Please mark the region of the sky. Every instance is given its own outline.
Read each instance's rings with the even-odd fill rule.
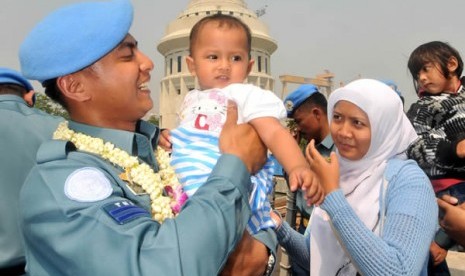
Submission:
[[[439,40],[449,43],[465,56],[465,35],[463,29],[463,12],[465,8],[465,0],[396,0],[384,1],[362,0],[245,0],[249,9],[256,10],[265,7],[265,14],[260,17],[268,27],[270,35],[278,43],[278,49],[271,55],[271,72],[275,80],[275,92],[280,95],[282,87],[279,79],[279,75],[294,75],[312,78],[328,69],[335,75],[334,88],[358,78],[392,79],[396,82],[406,100],[406,109],[416,98],[411,77],[406,65],[410,54],[417,46],[430,41]],[[153,114],[158,112],[158,96],[163,65],[163,57],[155,48],[165,34],[165,27],[186,9],[190,0],[132,0],[134,7],[134,21],[130,32],[139,42],[139,48],[153,60],[155,64],[150,85],[154,102]],[[0,45],[0,65],[20,70],[17,55],[19,46],[26,35],[39,20],[56,8],[80,0],[2,0],[2,9],[0,9],[0,33],[2,37]],[[41,85],[34,83],[36,90],[42,91]],[[298,87],[290,85],[289,91]]]

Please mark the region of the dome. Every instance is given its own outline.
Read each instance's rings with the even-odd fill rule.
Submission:
[[[164,67],[164,76],[161,81],[160,102],[160,126],[164,128],[172,128],[176,126],[176,112],[179,108],[185,95],[188,91],[197,87],[196,79],[190,74],[184,59],[189,55],[189,37],[192,27],[202,18],[217,13],[221,13],[231,15],[237,17],[249,26],[252,35],[251,56],[255,61],[254,65],[251,72],[248,77],[247,82],[272,91],[274,87],[274,81],[271,75],[271,55],[277,50],[277,43],[269,34],[268,28],[265,23],[261,21],[254,11],[248,9],[244,0],[191,0],[188,4],[186,9],[167,25],[164,35],[157,46],[157,50],[163,55],[165,60]]]

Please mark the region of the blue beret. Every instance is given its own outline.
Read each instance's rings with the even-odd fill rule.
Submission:
[[[402,96],[402,94],[400,90],[398,89],[397,85],[394,81],[390,80],[379,80],[389,86],[400,96]]]
[[[302,85],[296,90],[290,93],[284,100],[284,104],[286,108],[288,117],[291,117],[295,110],[309,97],[315,93],[319,93],[318,89],[315,85],[311,84],[306,84]]]
[[[94,63],[104,56],[117,46],[127,35],[133,19],[133,8],[130,0],[116,0],[104,2],[82,2],[66,6],[53,12],[36,25],[20,46],[19,55],[22,73],[25,77],[42,82],[78,71]]]
[[[26,79],[18,72],[14,70],[4,67],[0,67],[0,84],[15,84],[19,85],[23,87],[28,91],[33,90],[33,87],[30,82]]]

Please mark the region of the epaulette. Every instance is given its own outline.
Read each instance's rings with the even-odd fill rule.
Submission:
[[[55,160],[66,159],[67,155],[70,151],[75,151],[76,149],[73,143],[68,141],[58,140],[50,140],[43,143],[39,148],[36,158],[38,164],[44,163]]]

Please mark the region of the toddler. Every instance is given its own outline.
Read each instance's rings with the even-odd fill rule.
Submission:
[[[232,100],[238,105],[238,123],[250,123],[256,130],[264,143],[290,175],[291,187],[303,186],[309,197],[309,202],[320,203],[323,198],[323,191],[310,169],[299,147],[286,128],[281,125],[280,120],[286,117],[286,111],[281,100],[272,92],[244,82],[250,72],[254,62],[250,57],[251,43],[251,34],[249,28],[240,20],[232,16],[217,14],[201,19],[193,28],[190,35],[190,55],[186,59],[189,70],[197,79],[200,89],[191,90],[186,96],[179,113],[180,126],[170,132],[173,149],[171,162],[187,194],[191,196],[207,179],[219,155],[218,139],[224,122],[228,100]],[[269,159],[265,167],[252,177],[253,187],[250,199],[252,216],[248,224],[248,230],[254,234],[260,230],[274,226],[270,216],[270,204],[267,197],[272,191],[273,164]]]
[[[414,85],[419,97],[417,101],[410,107],[407,114],[419,136],[408,148],[407,153],[409,157],[417,161],[420,166],[430,178],[437,197],[447,194],[454,196],[462,203],[465,198],[465,89],[460,79],[463,68],[463,62],[458,51],[445,42],[433,41],[419,46],[411,54],[408,62],[408,66],[414,81]],[[438,230],[431,248],[432,257],[435,265],[440,264],[445,258],[447,251],[454,243],[445,233],[442,229]]]

